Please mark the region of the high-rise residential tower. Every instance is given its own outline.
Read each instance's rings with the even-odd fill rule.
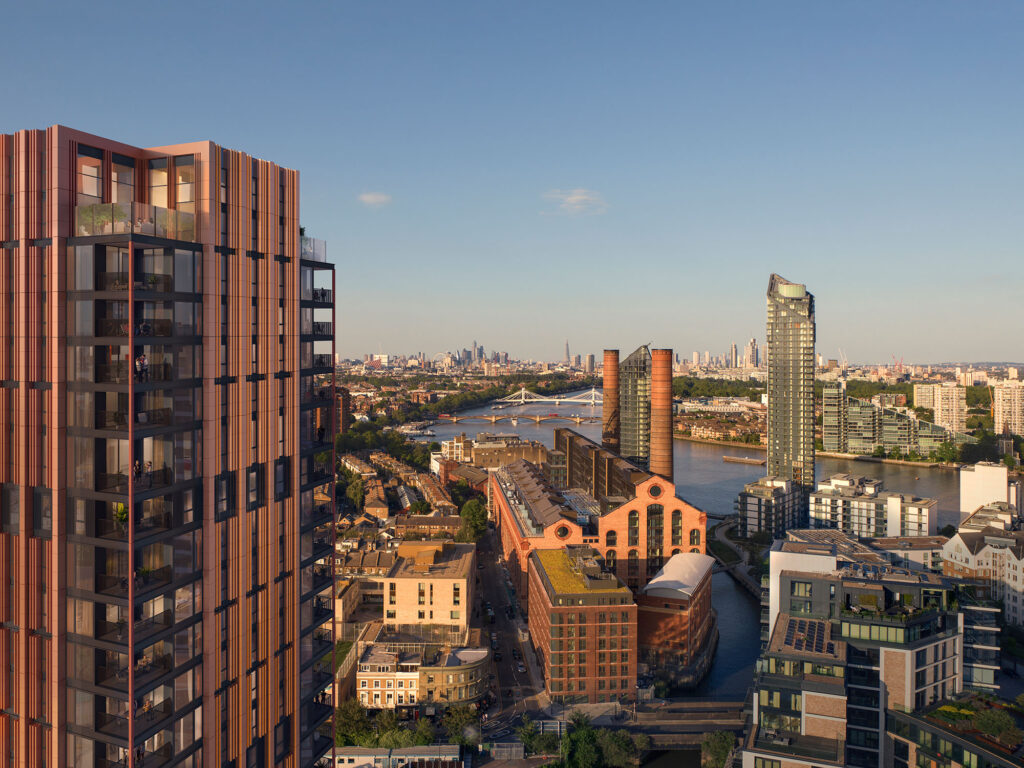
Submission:
[[[0,599],[0,738],[6,765],[93,768],[312,766],[332,745],[322,728],[330,716],[332,630],[334,337],[333,272],[322,243],[300,237],[298,172],[207,141],[145,149],[54,126],[0,136],[0,406],[0,427],[8,437],[0,446],[0,578],[7,586]]]
[[[647,467],[650,454],[650,414],[652,356],[649,348],[644,344],[619,364],[620,434],[620,452],[623,457],[643,468]]]
[[[803,285],[790,282],[773,273],[767,290],[768,396],[768,436],[767,465],[768,475],[792,481],[808,493],[814,488],[814,373],[815,319],[814,298]]]

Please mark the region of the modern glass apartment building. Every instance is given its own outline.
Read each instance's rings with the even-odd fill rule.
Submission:
[[[822,417],[823,421],[823,446],[826,451],[867,455],[882,447],[887,453],[897,448],[903,454],[914,452],[926,457],[947,442],[958,444],[973,442],[974,438],[964,433],[950,431],[943,426],[919,419],[910,411],[884,407],[867,400],[848,397],[844,382],[826,382],[823,387]]]
[[[333,742],[319,731],[330,717],[332,627],[334,336],[333,273],[322,244],[300,238],[298,172],[207,142],[142,149],[59,126],[0,136],[0,308],[0,426],[10,438],[0,446],[0,576],[9,587],[0,594],[0,652],[11,662],[0,667],[0,742],[9,765],[90,768],[177,766],[310,766],[325,754]]]
[[[768,378],[767,475],[791,480],[807,493],[814,489],[814,374],[815,318],[814,298],[802,284],[791,283],[774,273],[770,279],[767,295],[767,356]]]
[[[649,464],[651,433],[650,426],[651,412],[652,358],[650,349],[645,345],[640,347],[619,364],[619,381],[620,455],[646,470]]]

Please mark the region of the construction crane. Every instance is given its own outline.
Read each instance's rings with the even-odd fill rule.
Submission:
[[[845,373],[849,365],[848,360],[846,356],[841,348],[838,349],[839,354],[841,370]]]
[[[903,356],[897,361],[895,355],[892,355],[893,367],[895,374],[900,375],[903,371]]]

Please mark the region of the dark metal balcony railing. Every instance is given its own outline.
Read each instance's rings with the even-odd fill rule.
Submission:
[[[332,398],[331,390],[328,388],[323,388],[315,389],[311,388],[303,391],[301,395],[301,400],[308,402],[316,401],[331,402]]]
[[[167,513],[158,513],[139,517],[135,523],[134,532],[136,536],[143,536],[168,530],[173,527],[171,515]],[[100,538],[123,540],[127,537],[127,519],[119,519],[111,517],[97,517],[95,521],[95,535]]]
[[[95,383],[128,383],[132,377],[139,383],[173,381],[175,377],[172,365],[168,363],[150,363],[143,367],[137,366],[126,361],[117,361],[109,363],[96,363]]]
[[[101,203],[90,205],[80,205],[75,207],[75,233],[79,237],[121,234],[142,234],[165,238],[194,242],[196,237],[195,214],[138,203]]]
[[[333,303],[333,292],[331,289],[321,288],[315,288],[311,290],[310,295],[312,301],[322,303]]]
[[[171,627],[174,621],[173,610],[168,610],[152,617],[134,622],[134,637],[136,641],[155,634]],[[128,636],[128,627],[127,622],[115,623],[97,619],[96,626],[96,637],[107,642],[127,642]]]
[[[312,322],[312,332],[314,335],[331,336],[334,332],[333,323],[327,322]]]
[[[157,569],[140,569],[136,572],[134,584],[136,591],[145,591],[169,584],[172,577],[172,566],[165,566]],[[129,580],[128,575],[107,574],[95,574],[95,589],[99,593],[115,596],[128,596]]]
[[[134,476],[134,491],[140,492],[173,484],[173,473],[170,467],[140,472]],[[129,476],[127,473],[121,472],[117,473],[97,473],[95,490],[103,492],[120,493],[127,493]]]
[[[332,355],[328,354],[312,354],[312,368],[329,368],[333,366],[333,362]]]
[[[96,713],[96,730],[102,733],[113,736],[122,738],[126,738],[128,733],[128,718],[119,715],[102,712]],[[116,765],[116,763],[111,763],[111,765]]]
[[[307,525],[314,521],[331,519],[333,512],[331,503],[324,503],[315,505],[309,509],[303,509],[300,518],[302,525]]]
[[[135,412],[135,423],[146,426],[164,426],[172,424],[172,408],[162,408]],[[127,412],[123,410],[97,411],[96,429],[125,429],[127,425]]]
[[[135,272],[134,289],[141,291],[174,292],[174,283],[172,275]],[[126,272],[104,272],[97,274],[95,284],[97,291],[107,291],[112,292],[127,291],[130,286],[130,274]]]
[[[146,768],[160,768],[170,762],[174,756],[171,744],[167,744],[154,750],[146,750],[140,747],[136,755],[135,765],[139,766],[144,764]],[[128,768],[128,758],[126,754],[123,758],[113,760],[102,758],[96,758],[95,763],[96,768]]]

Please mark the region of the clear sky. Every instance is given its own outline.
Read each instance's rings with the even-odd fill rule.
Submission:
[[[1024,4],[1017,2],[820,2],[567,2],[251,2],[16,3],[4,10],[0,132],[60,123],[143,146],[208,138],[301,169],[303,224],[325,240],[339,271],[339,351],[348,357],[374,351],[435,353],[479,343],[522,357],[561,359],[567,337],[575,354],[644,343],[717,353],[764,333],[764,297],[770,272],[804,283],[817,296],[818,350],[860,361],[1022,360],[1024,305]]]

